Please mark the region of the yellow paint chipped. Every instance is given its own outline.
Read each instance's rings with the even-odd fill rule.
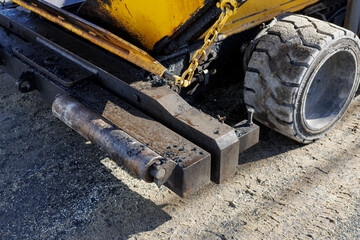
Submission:
[[[97,0],[99,5],[103,7],[116,25],[132,35],[136,39],[148,50],[152,50],[155,44],[165,37],[169,37],[197,11],[205,5],[206,0],[121,0]],[[318,0],[280,0],[266,1],[248,0],[238,12],[237,14],[230,18],[223,30],[224,35],[231,35],[235,33],[243,31],[267,21],[274,17],[286,12],[294,12],[314,3],[318,2]]]
[[[191,15],[204,6],[205,0],[134,0],[106,0],[108,1],[98,0],[99,3],[103,1],[102,6],[108,13],[111,18],[116,20],[116,24],[123,29],[131,34],[144,45],[146,49],[151,50],[157,42],[166,36],[172,36],[175,30],[189,19],[191,18]]]

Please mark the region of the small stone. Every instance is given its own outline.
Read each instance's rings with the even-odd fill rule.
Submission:
[[[177,163],[179,163],[181,159],[179,157],[175,157],[174,159],[173,157],[173,161]]]
[[[229,201],[229,206],[233,208],[237,208],[237,206],[235,205],[233,201]]]

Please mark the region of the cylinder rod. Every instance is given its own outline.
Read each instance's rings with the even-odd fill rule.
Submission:
[[[98,146],[105,152],[109,154],[111,158],[125,166],[134,174],[147,182],[155,182],[159,185],[165,183],[175,167],[175,163],[159,155],[149,148],[125,132],[114,126],[108,122],[98,114],[88,108],[73,98],[67,95],[63,95],[57,97],[53,103],[52,108],[53,114],[67,125],[87,139]]]

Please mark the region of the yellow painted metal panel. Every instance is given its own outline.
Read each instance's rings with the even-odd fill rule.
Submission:
[[[203,7],[206,0],[123,0],[87,0],[83,5],[80,11],[84,11],[89,16],[99,18],[104,17],[105,21],[110,22],[115,25],[116,28],[120,28],[131,34],[136,39],[147,49],[151,50],[156,43],[166,36],[172,36],[177,29],[188,20],[192,17],[191,16]]]
[[[228,22],[225,26],[222,32],[226,35],[229,35],[243,31],[258,25],[284,13],[289,12],[295,12],[300,10],[307,6],[315,3],[320,0],[274,0],[270,1],[248,0],[239,10],[235,15],[230,18]]]
[[[83,5],[80,11],[83,11],[83,15],[113,25],[114,29],[122,29],[127,32],[135,39],[147,50],[152,50],[157,42],[166,37],[170,37],[187,21],[197,12],[210,2],[206,0],[109,0],[87,0]],[[271,0],[273,1],[248,0],[240,9],[236,15],[232,16],[222,31],[226,35],[231,35],[245,30],[267,21],[285,12],[295,12],[320,0]]]

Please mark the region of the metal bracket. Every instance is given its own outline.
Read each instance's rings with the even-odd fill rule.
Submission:
[[[252,122],[252,118],[251,116],[250,120],[245,120],[237,124],[232,128],[234,128],[239,139],[239,149],[240,153],[248,149],[253,146],[259,142],[260,127]],[[248,114],[251,115],[253,114]]]

